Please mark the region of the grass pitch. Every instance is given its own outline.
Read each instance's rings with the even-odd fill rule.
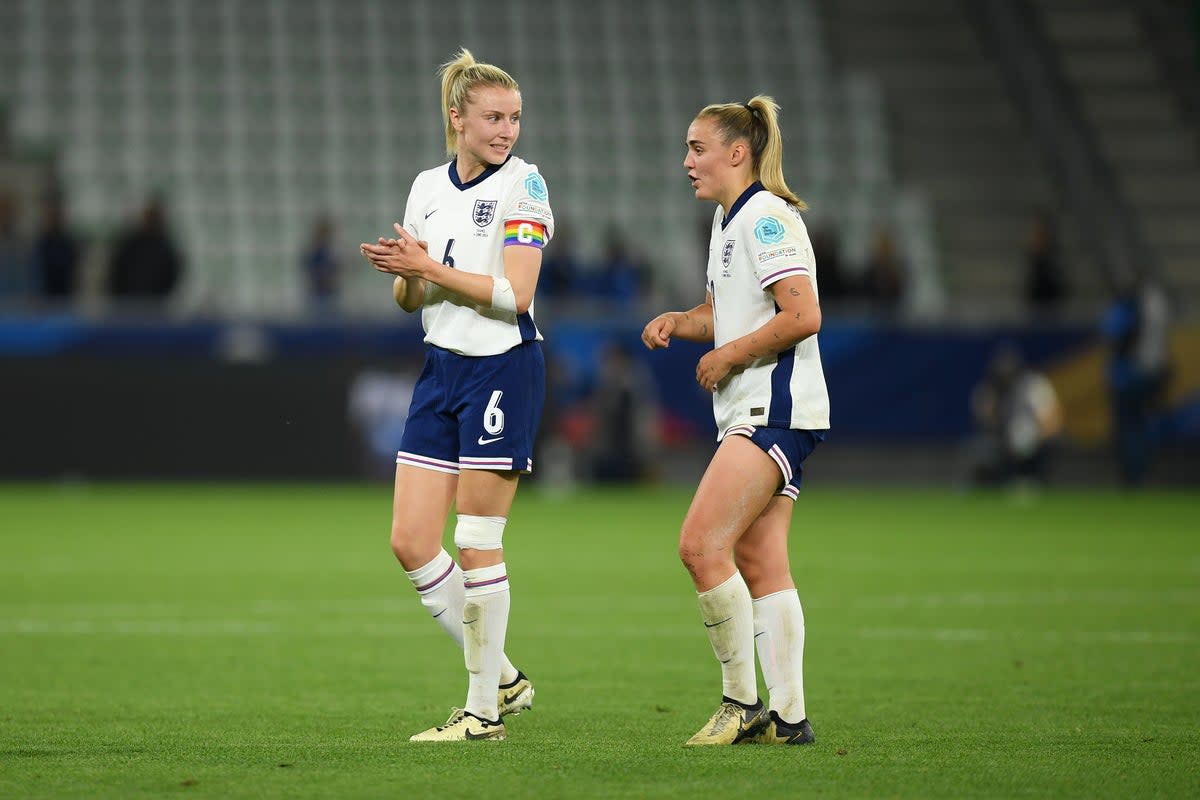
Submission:
[[[427,616],[388,550],[389,486],[84,486],[0,486],[0,797],[417,798],[421,797],[674,798],[719,797],[1195,797],[1200,793],[1200,506],[1188,493],[1054,492],[1024,503],[1000,494],[806,488],[797,504],[791,554],[807,616],[806,694],[818,741],[810,747],[682,748],[719,702],[720,680],[674,540],[690,494],[685,490],[590,491],[558,499],[522,489],[505,540],[514,599],[507,652],[536,682],[536,707],[509,722],[509,741],[465,746],[409,744],[407,735],[441,721],[466,695],[461,654]]]

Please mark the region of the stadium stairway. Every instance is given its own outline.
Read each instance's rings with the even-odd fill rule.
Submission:
[[[1181,293],[1195,297],[1200,287],[1200,134],[1182,112],[1179,98],[1172,91],[1137,5],[1113,0],[1036,0],[1035,5],[1056,50],[1064,73],[1131,210],[1136,217],[1152,252],[1148,256],[1159,266],[1168,286]]]
[[[1055,208],[1058,199],[1039,164],[1037,151],[1007,93],[1002,78],[983,53],[969,19],[958,0],[881,4],[866,0],[825,0],[822,4],[836,61],[844,68],[868,71],[881,82],[894,136],[894,157],[900,180],[920,184],[927,189],[938,228],[948,294],[958,300],[985,302],[993,311],[1018,306],[1021,297],[1024,247],[1033,213],[1040,207]],[[1077,265],[1069,240],[1062,242],[1068,251],[1067,265]]]

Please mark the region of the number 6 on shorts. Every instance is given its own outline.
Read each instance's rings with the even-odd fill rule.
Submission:
[[[499,402],[503,394],[503,390],[495,390],[492,394],[484,413],[483,425],[486,432],[491,435],[496,435],[502,432],[504,428],[505,416],[503,411],[499,406]]]

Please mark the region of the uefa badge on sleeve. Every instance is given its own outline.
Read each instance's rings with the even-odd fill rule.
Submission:
[[[754,229],[754,233],[757,240],[764,245],[768,245],[777,243],[783,239],[785,234],[785,229],[783,223],[778,219],[772,216],[766,216],[758,219],[755,224]]]
[[[538,201],[545,202],[548,200],[548,191],[545,183],[539,174],[535,173],[531,173],[525,178],[524,185],[526,190],[531,198]]]

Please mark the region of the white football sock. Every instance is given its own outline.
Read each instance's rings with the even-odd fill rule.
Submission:
[[[769,706],[786,722],[797,723],[806,718],[803,684],[803,655],[805,635],[804,615],[797,591],[793,589],[773,593],[753,601],[755,645],[769,694]]]
[[[752,604],[749,590],[740,573],[736,571],[731,577],[717,587],[698,594],[698,600],[706,629],[716,657],[721,662],[724,696],[751,706],[758,700],[754,656],[754,633]]]
[[[463,616],[464,596],[463,573],[451,556],[444,549],[427,564],[415,570],[406,572],[420,596],[421,601],[441,627],[455,640],[459,647],[463,648]],[[518,671],[506,657],[502,655],[501,682],[506,684],[515,681]]]
[[[465,710],[483,719],[498,720],[497,693],[501,678],[501,666],[510,606],[510,594],[505,563],[463,572],[465,592],[462,626],[464,634],[464,654],[469,677],[469,684]]]

